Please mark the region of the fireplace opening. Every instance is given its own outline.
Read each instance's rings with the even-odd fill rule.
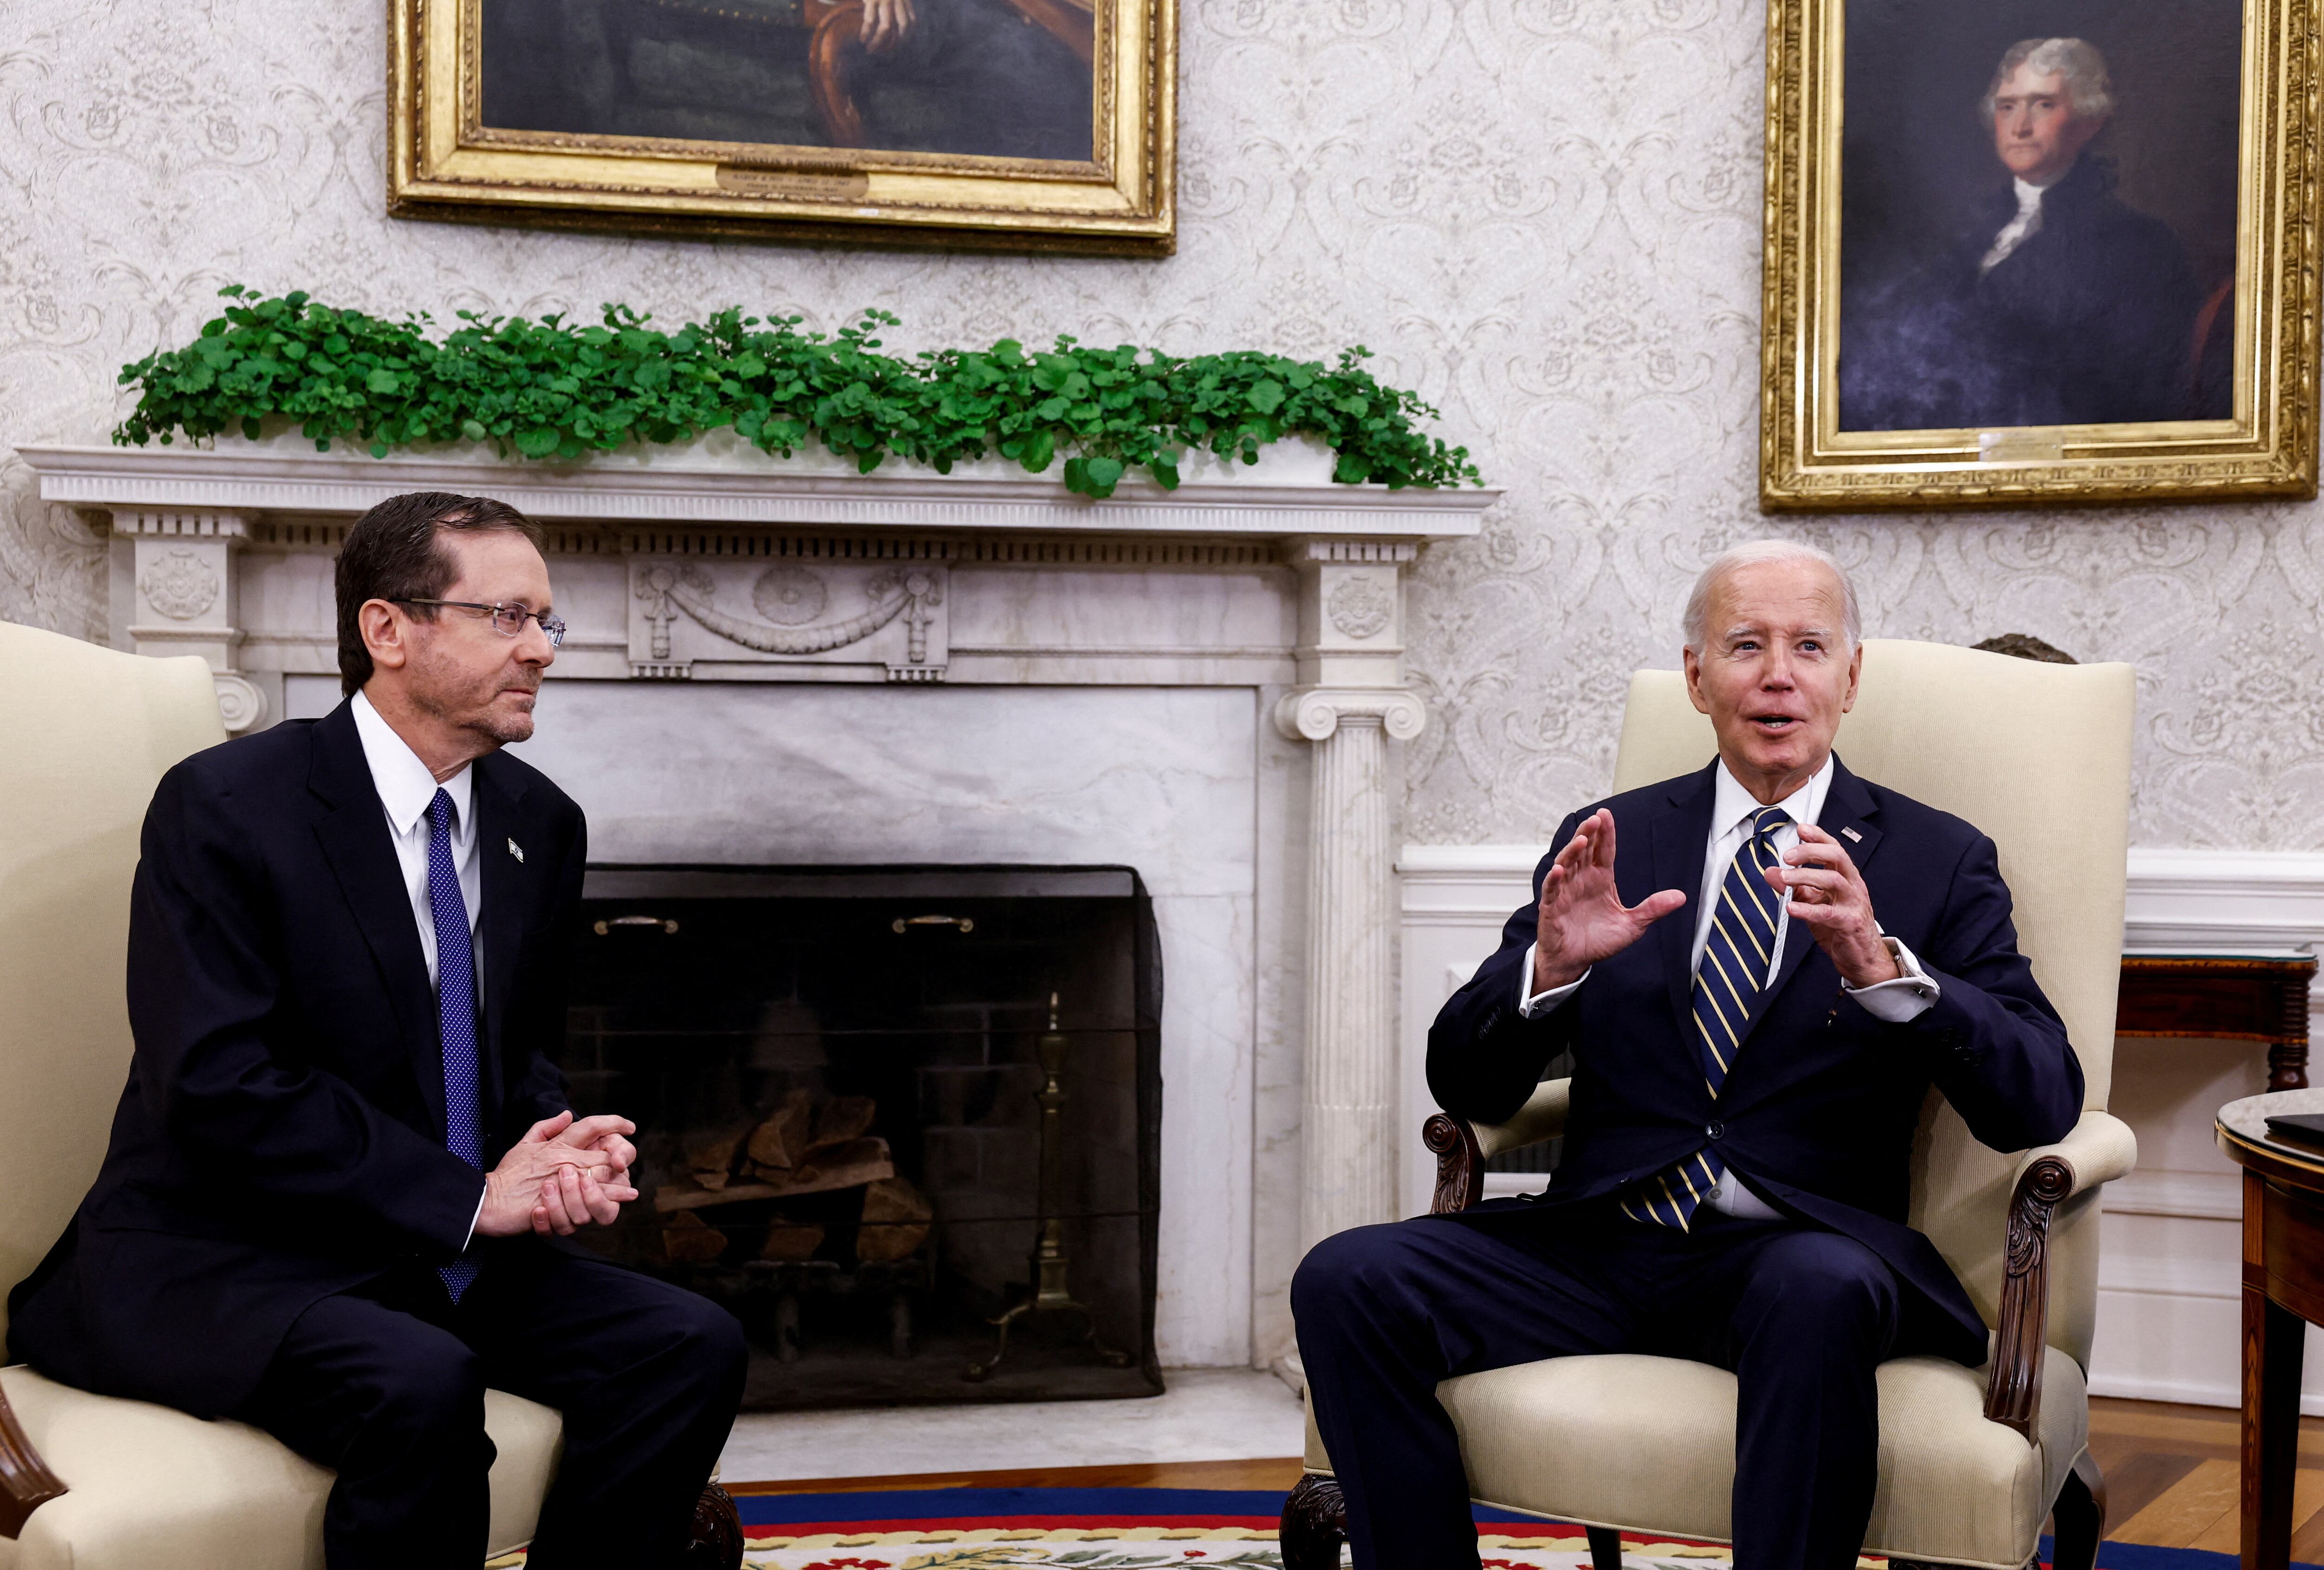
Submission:
[[[713,1298],[742,1320],[753,1348],[745,1408],[1147,1396],[1162,1390],[1153,1340],[1158,1179],[1160,961],[1150,899],[1134,870],[1117,867],[771,867],[598,865],[587,873],[561,1058],[576,1113],[618,1112],[638,1123],[640,1197],[615,1225],[578,1234],[605,1256]]]

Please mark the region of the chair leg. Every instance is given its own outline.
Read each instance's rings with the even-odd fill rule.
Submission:
[[[2093,1570],[2105,1524],[2106,1488],[2101,1472],[2086,1449],[2074,1465],[2053,1505],[2053,1570]]]
[[[680,1558],[683,1570],[741,1570],[745,1544],[737,1508],[731,1495],[719,1483],[706,1483],[696,1503],[687,1544]]]
[[[1345,1503],[1340,1485],[1331,1477],[1306,1473],[1287,1496],[1280,1519],[1279,1547],[1284,1570],[1337,1570],[1346,1533]]]
[[[1622,1570],[1622,1554],[1619,1533],[1615,1528],[1586,1527],[1585,1530],[1593,1570]]]

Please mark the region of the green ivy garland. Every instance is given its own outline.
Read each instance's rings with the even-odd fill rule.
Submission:
[[[237,430],[255,440],[270,418],[290,419],[324,451],[335,439],[366,444],[373,456],[429,441],[492,441],[503,454],[568,461],[631,442],[675,443],[729,424],[760,449],[786,457],[816,439],[869,474],[891,454],[945,471],[993,451],[1038,474],[1062,453],[1067,488],[1102,499],[1133,466],[1175,488],[1183,453],[1197,448],[1255,464],[1260,447],[1294,434],[1317,438],[1335,450],[1334,480],[1401,486],[1482,483],[1467,453],[1415,428],[1435,412],[1411,392],[1382,385],[1360,367],[1367,349],[1344,350],[1334,367],[1250,351],[1181,358],[1130,346],[1098,349],[1063,337],[1046,353],[1004,339],[986,350],[930,350],[908,360],[882,354],[875,331],[899,319],[874,309],[834,336],[799,331],[801,317],[748,318],[733,309],[666,334],[624,305],[605,306],[600,326],[459,312],[462,327],[431,342],[425,313],[397,322],[314,303],[303,291],[269,299],[233,285],[219,291],[235,301],[190,344],[126,365],[118,380],[140,388],[138,402],[113,436],[122,445]]]

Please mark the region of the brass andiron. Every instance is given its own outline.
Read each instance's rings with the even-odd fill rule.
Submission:
[[[1066,1098],[1060,1082],[1069,1044],[1058,1023],[1058,994],[1052,992],[1048,1030],[1038,1039],[1037,1049],[1046,1083],[1035,1098],[1041,1108],[1038,1197],[1039,1234],[1032,1262],[1033,1295],[988,1322],[999,1331],[995,1349],[990,1359],[969,1365],[964,1376],[973,1382],[987,1379],[1006,1354],[1010,1327],[1019,1318],[1039,1312],[1067,1312],[1079,1315],[1088,1328],[1082,1338],[1106,1365],[1118,1368],[1129,1365],[1129,1354],[1105,1347],[1098,1339],[1093,1311],[1072,1297],[1067,1283],[1069,1264],[1061,1214],[1063,1167],[1062,1110]]]

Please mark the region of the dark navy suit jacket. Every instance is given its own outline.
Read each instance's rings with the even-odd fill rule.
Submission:
[[[1689,903],[1592,971],[1572,997],[1529,1020],[1518,1010],[1521,966],[1536,933],[1533,904],[1510,917],[1500,948],[1443,1008],[1429,1035],[1430,1089],[1446,1110],[1479,1121],[1505,1121],[1526,1099],[1554,1055],[1574,1053],[1571,1118],[1544,1211],[1608,1197],[1708,1147],[1778,1210],[1862,1242],[1892,1268],[1931,1349],[1975,1366],[1986,1359],[1986,1325],[1932,1242],[1906,1224],[1911,1146],[1927,1092],[1934,1085],[1986,1145],[2008,1151],[2061,1140],[2080,1116],[2084,1078],[2063,1027],[2019,950],[1993,843],[1966,822],[1865,781],[1837,764],[1819,826],[1841,839],[1864,876],[1881,927],[1912,950],[1942,996],[1910,1023],[1885,1023],[1853,1001],[1804,921],[1791,921],[1775,983],[1762,996],[1716,1103],[1702,1075],[1691,1017],[1689,958],[1711,827],[1716,762],[1699,772],[1625,793],[1568,817],[1535,874],[1536,899],[1554,854],[1599,805],[1613,811],[1617,831],[1616,882],[1626,905],[1675,887]]]
[[[101,1172],[63,1237],[11,1298],[10,1353],[71,1384],[214,1416],[250,1395],[291,1321],[316,1301],[408,1263],[447,1261],[466,1242],[482,1190],[480,1175],[445,1148],[443,1074],[436,1009],[410,901],[349,707],[318,721],[290,723],[190,756],[163,776],[143,825],[128,941],[128,1002],[135,1051]],[[489,1168],[531,1123],[567,1109],[565,1083],[547,1054],[564,1032],[564,975],[586,852],[580,808],[530,766],[499,753],[473,764],[479,840],[485,1165]],[[532,1238],[476,1244],[488,1266],[493,1249],[547,1246]]]

